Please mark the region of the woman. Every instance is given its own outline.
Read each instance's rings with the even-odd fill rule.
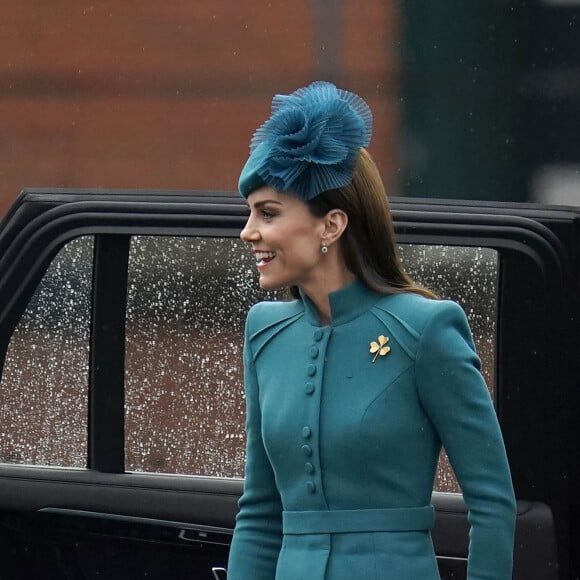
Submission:
[[[250,216],[240,237],[253,247],[262,288],[291,287],[297,300],[256,304],[248,314],[244,355],[247,408],[247,451],[246,478],[230,555],[229,580],[439,580],[430,532],[435,517],[430,501],[435,471],[442,443],[448,454],[468,505],[471,528],[468,580],[507,580],[511,578],[515,501],[502,437],[463,311],[454,302],[439,300],[412,282],[399,262],[386,195],[378,171],[366,150],[371,134],[372,113],[362,99],[329,83],[318,82],[287,96],[275,96],[271,118],[254,133],[250,156],[240,176],[240,193],[249,200]]]

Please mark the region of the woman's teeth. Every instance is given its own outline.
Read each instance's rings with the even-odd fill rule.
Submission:
[[[255,255],[256,261],[258,265],[262,265],[267,263],[271,261],[275,256],[275,252],[255,252]]]

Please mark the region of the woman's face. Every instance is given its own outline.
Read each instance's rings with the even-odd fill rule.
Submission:
[[[294,285],[306,288],[317,279],[317,270],[324,256],[321,251],[325,228],[324,219],[313,216],[305,202],[288,194],[280,193],[269,187],[263,187],[251,193],[248,198],[250,216],[240,236],[243,241],[251,243],[259,273],[259,285],[265,289],[274,289]]]

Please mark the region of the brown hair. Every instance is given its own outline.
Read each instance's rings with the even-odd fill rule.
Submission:
[[[352,181],[344,187],[324,192],[306,203],[314,216],[321,217],[332,209],[340,209],[348,215],[348,224],[340,239],[341,247],[346,266],[356,277],[368,287],[382,294],[393,294],[405,292],[413,292],[429,298],[438,298],[434,293],[414,282],[402,266],[395,238],[394,227],[385,189],[377,167],[366,149],[361,148],[359,157]],[[291,288],[292,294],[297,297],[297,288]]]

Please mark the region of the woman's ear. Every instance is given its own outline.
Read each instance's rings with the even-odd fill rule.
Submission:
[[[325,229],[324,232],[324,243],[327,245],[331,245],[339,239],[348,225],[348,215],[343,211],[339,209],[332,209],[325,215],[324,220]]]

